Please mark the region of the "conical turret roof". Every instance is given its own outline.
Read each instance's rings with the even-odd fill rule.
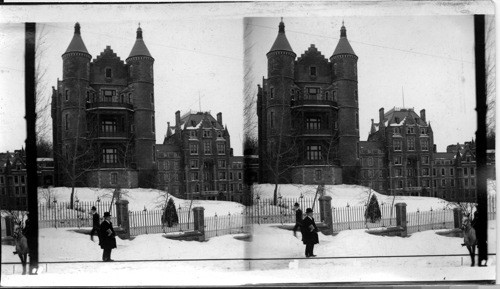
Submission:
[[[80,30],[80,24],[77,22],[74,27],[75,28],[74,33],[74,35],[65,53],[74,52],[83,52],[88,54],[88,52],[84,43],[81,37]]]
[[[345,29],[344,23],[341,28],[341,33],[339,41],[334,51],[333,56],[341,54],[347,54],[356,55],[351,46],[347,38],[346,33],[346,27]]]
[[[285,26],[282,20],[279,25],[279,32],[275,41],[269,52],[278,51],[288,51],[293,53],[293,51],[286,37],[285,32]]]
[[[135,42],[133,47],[128,58],[136,56],[145,56],[152,57],[150,53],[143,40],[142,33],[142,29],[138,26],[137,33],[136,42]]]

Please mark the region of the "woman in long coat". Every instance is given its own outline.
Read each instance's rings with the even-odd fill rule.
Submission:
[[[313,252],[314,248],[314,245],[319,243],[318,230],[313,217],[312,216],[314,211],[310,208],[306,208],[306,217],[303,219],[301,228],[302,236],[302,242],[306,245],[305,254],[307,258],[312,257],[316,257]]]
[[[100,236],[99,240],[99,244],[103,251],[103,255],[102,257],[104,262],[115,261],[111,259],[111,253],[112,249],[116,248],[116,241],[115,237],[116,235],[112,224],[110,220],[111,216],[109,212],[105,212],[103,218],[104,216],[104,221],[101,223],[99,231]]]

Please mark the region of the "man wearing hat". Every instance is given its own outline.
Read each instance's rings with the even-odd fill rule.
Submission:
[[[296,238],[296,232],[299,227],[301,227],[302,220],[303,214],[302,210],[300,208],[298,203],[295,203],[293,209],[295,211],[296,223],[293,229],[293,233]]]
[[[95,206],[94,205],[91,209],[91,212],[93,220],[93,227],[90,233],[90,237],[93,242],[94,240],[93,235],[99,231],[100,222],[100,218],[99,214],[98,214]]]
[[[100,232],[99,244],[103,250],[103,261],[106,262],[115,261],[111,259],[111,253],[112,249],[116,248],[116,241],[115,237],[116,235],[114,231],[113,226],[111,222],[111,216],[109,212],[104,212],[104,221],[101,223],[99,232]]]
[[[302,242],[306,245],[305,254],[307,258],[312,257],[316,257],[313,252],[314,245],[319,243],[318,234],[317,235],[318,230],[313,217],[312,216],[314,211],[310,208],[306,208],[306,216],[302,222],[302,226],[301,230],[302,234]]]

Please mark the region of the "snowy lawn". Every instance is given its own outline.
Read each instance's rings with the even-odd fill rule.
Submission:
[[[41,274],[35,276],[19,276],[20,266],[16,265],[16,274],[13,275],[13,265],[2,265],[2,286],[29,286],[33,285],[58,286],[80,285],[86,286],[165,285],[233,285],[259,283],[332,282],[420,281],[459,280],[494,280],[496,257],[490,255],[488,267],[470,267],[470,259],[466,257],[370,258],[342,259],[302,259],[304,246],[300,240],[294,237],[291,231],[280,229],[274,225],[253,225],[252,242],[237,240],[230,235],[212,238],[206,242],[167,240],[160,234],[138,236],[133,240],[118,240],[118,248],[113,250],[112,258],[116,260],[173,260],[199,258],[298,258],[289,260],[259,260],[167,262],[134,262],[59,264],[43,264],[44,261],[100,261],[102,252],[96,243],[89,241],[89,236],[73,232],[69,229],[41,229],[40,245]],[[398,255],[466,254],[466,249],[460,246],[462,239],[441,236],[432,231],[416,233],[407,238],[377,236],[368,234],[362,230],[341,231],[337,236],[320,235],[320,244],[315,247],[315,253],[320,257],[332,257]],[[13,247],[2,245],[2,262],[18,262],[17,256],[12,255]],[[495,234],[496,224],[492,221],[489,225],[489,252],[495,252],[496,241]]]
[[[367,202],[370,191],[367,187],[355,185],[325,185],[325,195],[332,196],[332,207],[344,207],[348,205],[353,206],[364,206]],[[439,198],[427,197],[396,196],[394,200],[394,204],[403,202],[407,204],[407,212],[416,212],[418,208],[421,211],[426,211],[432,209],[440,209],[449,205],[449,202]],[[278,188],[278,194],[285,198],[299,198],[301,194],[306,198],[314,198],[318,185],[280,184]],[[255,198],[258,194],[261,198],[272,198],[274,191],[274,184],[258,184],[253,186],[253,193]],[[384,195],[372,190],[371,192],[377,196],[379,204],[392,204],[393,200],[393,196]]]

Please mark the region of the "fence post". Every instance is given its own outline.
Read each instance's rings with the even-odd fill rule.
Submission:
[[[462,209],[460,208],[453,208],[454,224],[454,228],[461,228],[462,224]]]
[[[396,225],[403,228],[403,230],[401,234],[401,237],[406,237],[407,235],[407,225],[406,206],[407,206],[406,203],[397,203],[396,205],[395,203],[396,211]]]
[[[120,234],[123,238],[128,239],[130,238],[130,225],[128,212],[128,207],[129,201],[127,200],[120,200],[116,202],[117,222],[119,225],[123,230],[124,231]]]
[[[204,208],[202,207],[195,207],[191,210],[193,210],[194,220],[194,230],[199,232],[202,234],[199,239],[199,241],[205,241],[205,236],[204,229],[205,231],[204,222]]]
[[[332,198],[329,196],[322,196],[319,198],[320,210],[320,220],[327,225],[328,230],[322,230],[323,234],[328,235],[333,235],[333,221],[331,203]]]

